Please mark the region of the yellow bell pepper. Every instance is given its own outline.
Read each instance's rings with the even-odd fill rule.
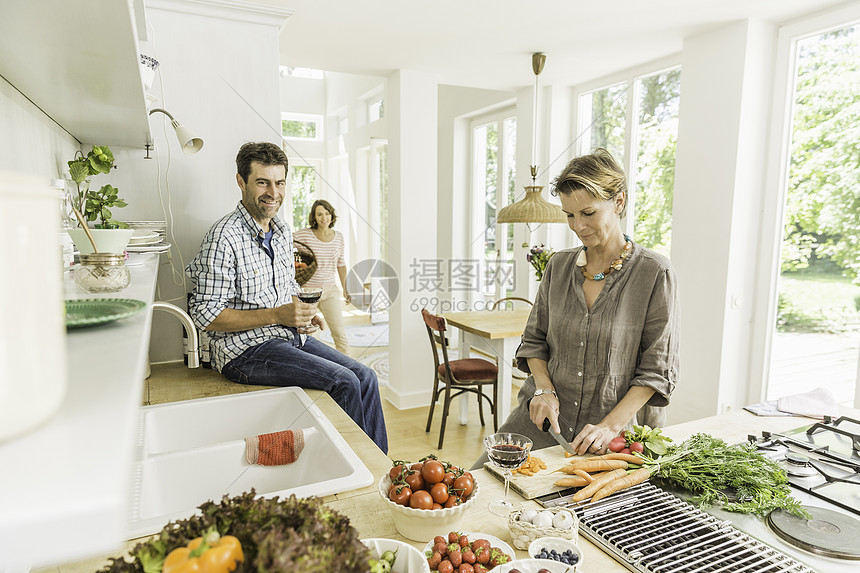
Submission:
[[[162,573],[225,573],[235,570],[239,562],[243,561],[244,557],[240,541],[234,536],[226,535],[222,537],[213,529],[204,536],[193,539],[187,546],[175,549],[169,553],[165,560]]]

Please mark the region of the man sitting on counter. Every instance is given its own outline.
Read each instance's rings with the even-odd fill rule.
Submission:
[[[213,368],[237,383],[271,386],[297,386],[326,391],[384,452],[388,451],[387,435],[375,371],[299,330],[311,325],[324,327],[324,321],[316,312],[316,305],[298,301],[299,286],[295,279],[292,232],[289,225],[276,215],[285,197],[288,158],[279,146],[267,142],[245,143],[238,152],[236,181],[241,192],[241,199],[235,210],[214,224],[203,239],[199,252],[185,269],[195,284],[189,304],[189,312],[196,326],[210,333]]]

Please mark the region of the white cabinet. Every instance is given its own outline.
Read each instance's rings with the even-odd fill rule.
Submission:
[[[44,425],[18,438],[0,444],[0,571],[26,571],[28,567],[37,567],[99,555],[116,553],[126,539],[133,452],[140,428],[138,414],[142,397],[150,334],[151,312],[158,266],[158,255],[139,255],[141,262],[129,267],[132,283],[122,291],[105,295],[86,294],[77,288],[68,272],[65,278],[65,298],[126,298],[144,301],[147,307],[132,317],[107,324],[69,330],[67,338],[68,376],[67,395],[59,411]]]
[[[40,0],[36,1],[0,0],[0,75],[80,142],[142,148],[150,138],[146,101],[139,69],[138,29],[144,30],[142,0]]]

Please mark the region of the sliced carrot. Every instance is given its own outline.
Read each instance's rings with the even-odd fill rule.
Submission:
[[[592,503],[596,502],[616,492],[626,489],[643,482],[650,477],[650,468],[640,468],[628,474],[613,480],[607,483],[593,494]]]
[[[574,477],[569,477],[561,478],[553,484],[557,486],[568,487],[582,487],[588,485],[589,482],[580,476],[576,476]]]
[[[575,469],[579,469],[591,473],[597,471],[608,471],[616,469],[627,469],[628,465],[627,461],[619,460],[591,459],[581,460],[569,464]]]
[[[590,498],[607,483],[612,481],[617,478],[624,476],[626,473],[624,469],[615,469],[604,474],[596,478],[590,483],[580,490],[572,497],[572,501],[577,502]]]
[[[588,459],[597,460],[597,459],[610,460],[622,460],[627,462],[631,464],[642,465],[644,464],[644,460],[639,456],[631,454],[615,453],[609,453],[600,456],[596,456]]]

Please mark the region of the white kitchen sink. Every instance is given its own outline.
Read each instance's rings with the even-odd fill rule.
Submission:
[[[195,513],[199,505],[208,500],[219,501],[223,495],[237,495],[254,488],[258,495],[267,497],[296,495],[300,497],[323,496],[364,487],[374,482],[373,476],[321,411],[301,388],[289,387],[141,407],[141,425],[133,474],[129,539],[157,532],[171,520],[187,518]],[[250,465],[245,460],[245,437],[296,428],[305,429],[305,447],[296,462],[281,466]]]

